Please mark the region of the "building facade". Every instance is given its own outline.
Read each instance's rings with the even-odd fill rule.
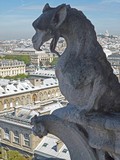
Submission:
[[[0,76],[2,77],[11,76],[15,76],[21,74],[25,74],[25,68],[26,66],[24,62],[22,61],[14,60],[10,60],[0,59]]]
[[[44,51],[41,51],[37,52],[36,50],[35,54],[30,55],[31,61],[32,64],[36,66],[43,66],[41,65],[46,66],[47,63],[47,66],[49,62],[50,64],[53,60],[53,55],[51,54],[52,55],[49,54]]]
[[[120,82],[120,54],[118,53],[114,54],[112,54],[108,56],[108,60],[110,63],[112,67],[114,72],[118,78]]]
[[[60,91],[59,89],[58,82],[57,84],[55,80],[55,83],[49,83],[47,82],[40,86],[35,86],[30,83],[31,82],[27,80],[25,81],[12,81],[8,80],[5,85],[5,83],[2,83],[6,81],[4,80],[0,82],[1,83],[0,88],[0,110],[1,112],[5,112],[8,111],[13,110],[13,108],[18,106],[30,104],[34,104],[41,103],[39,104],[47,103],[52,100],[54,99],[58,99],[63,98],[63,96]]]
[[[27,114],[28,118],[23,116],[22,118],[22,113],[17,115],[10,114],[5,116],[5,115],[0,117],[0,142],[2,150],[2,156],[3,158],[6,157],[5,159],[7,159],[7,153],[4,152],[7,150],[17,150],[24,155],[28,156],[33,156],[34,152],[33,152],[37,145],[40,143],[41,139],[35,136],[32,131],[32,126],[30,124],[29,114],[28,116]]]
[[[15,49],[14,49],[12,54],[15,55],[29,55],[31,59],[31,64],[35,65],[36,66],[45,65],[49,62],[50,64],[53,60],[53,54],[49,53],[51,52],[47,53],[46,51],[35,51],[35,49],[31,48],[17,48]]]
[[[35,116],[36,115],[42,115],[51,114],[51,110],[52,112],[56,109],[64,107],[61,103],[57,102],[49,102],[49,105],[48,103],[40,106],[36,105],[32,106],[22,106],[18,108],[16,108],[12,111],[6,114],[1,114],[0,119],[0,143],[2,150],[1,149],[2,155],[3,160],[7,160],[9,155],[7,151],[12,150],[16,150],[23,154],[25,156],[30,157],[34,157],[34,160],[37,160],[38,157],[46,157],[46,155],[49,155],[49,157],[55,157],[64,158],[69,156],[68,150],[67,149],[64,145],[57,137],[55,139],[55,136],[49,135],[47,137],[39,138],[33,134],[31,122],[31,118]],[[57,150],[54,148],[55,146],[57,142]],[[44,145],[47,143],[46,147]],[[49,151],[48,153],[48,149],[49,147]],[[66,152],[63,151],[66,150]]]

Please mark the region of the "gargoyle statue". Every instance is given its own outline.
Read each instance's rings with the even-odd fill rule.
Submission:
[[[67,100],[72,105],[81,111],[83,110],[87,113],[91,111],[106,112],[110,113],[111,112],[120,112],[120,85],[117,78],[114,74],[110,64],[107,60],[102,48],[98,42],[94,28],[94,27],[91,23],[82,12],[70,7],[69,5],[63,4],[55,8],[51,8],[48,3],[46,4],[41,15],[33,22],[33,26],[36,32],[32,39],[33,45],[36,50],[40,50],[41,45],[52,37],[52,41],[50,47],[53,52],[56,52],[55,49],[59,37],[63,37],[66,41],[67,45],[66,49],[60,57],[56,66],[56,75],[59,81],[60,90]]]
[[[52,38],[50,46],[51,51],[55,53],[59,56],[59,53],[55,50],[58,39],[62,37],[66,40],[67,46],[64,52],[59,58],[55,71],[59,82],[60,89],[62,93],[68,101],[69,103],[66,107],[56,110],[50,115],[34,117],[31,121],[34,126],[33,131],[40,137],[45,135],[49,133],[53,134],[59,137],[65,143],[69,150],[70,154],[72,160],[108,160],[112,159],[116,160],[120,160],[119,149],[119,128],[117,132],[119,124],[119,119],[111,121],[110,117],[107,113],[120,112],[120,85],[117,78],[114,74],[110,64],[107,60],[102,48],[97,40],[96,34],[94,30],[94,27],[91,23],[82,12],[70,7],[69,5],[63,4],[55,8],[51,8],[48,4],[46,4],[41,15],[33,22],[33,26],[36,32],[32,39],[33,45],[36,50],[40,50],[41,45],[48,40]],[[106,115],[106,117],[102,115]]]

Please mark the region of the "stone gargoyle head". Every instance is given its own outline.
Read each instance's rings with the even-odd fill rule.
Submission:
[[[53,38],[51,43],[50,48],[51,52],[56,53],[59,57],[59,53],[56,51],[55,50],[56,45],[58,40],[61,35],[60,36],[59,28],[64,21],[67,14],[66,7],[66,5],[65,4],[59,5],[59,6],[55,8],[52,8],[48,5],[50,4],[46,4],[43,9],[43,13],[33,22],[33,26],[36,32],[32,39],[33,45],[34,48],[39,51],[41,50],[40,48],[44,42],[48,41],[49,39]]]

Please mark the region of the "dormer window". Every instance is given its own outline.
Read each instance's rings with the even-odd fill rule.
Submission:
[[[63,151],[63,153],[67,153],[68,150],[67,149],[63,149],[62,153]]]
[[[46,147],[47,147],[48,143],[45,143],[41,146]]]

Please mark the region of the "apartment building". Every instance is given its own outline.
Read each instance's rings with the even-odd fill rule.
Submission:
[[[115,53],[108,56],[108,61],[110,62],[114,72],[118,78],[120,82],[120,54],[119,53]]]
[[[53,54],[51,54],[51,55],[47,53],[44,51],[36,51],[35,54],[31,54],[30,56],[31,60],[31,63],[36,66],[45,65],[45,67],[48,62],[51,63],[53,60]]]
[[[53,54],[49,53],[46,51],[45,50],[41,51],[35,51],[35,49],[31,48],[17,48],[15,49],[14,49],[12,54],[15,55],[29,55],[31,59],[31,64],[36,65],[34,66],[38,66],[42,64],[43,65],[45,65],[47,61],[48,62],[52,62],[53,60]]]
[[[11,76],[15,76],[21,74],[25,74],[25,68],[26,66],[24,62],[23,61],[13,60],[0,59],[0,76],[2,77]]]
[[[2,158],[4,158],[7,160],[7,156],[8,156],[6,151],[9,150],[16,150],[23,154],[24,155],[30,157],[28,156],[33,156],[34,152],[34,148],[40,143],[41,139],[35,136],[32,131],[32,127],[30,124],[30,120],[34,115],[38,115],[38,113],[37,112],[23,109],[21,109],[18,113],[12,112],[8,114],[0,116],[0,142],[2,150]]]
[[[0,119],[0,142],[2,150],[2,158],[7,159],[9,155],[7,155],[7,151],[10,150],[16,150],[23,154],[25,156],[30,157],[34,157],[34,160],[37,160],[39,156],[39,158],[51,157],[64,158],[68,160],[70,160],[70,158],[68,150],[64,144],[56,137],[52,135],[48,134],[47,137],[40,138],[34,135],[32,129],[32,125],[30,124],[31,120],[32,117],[40,115],[50,114],[56,109],[61,108],[64,106],[59,102],[49,102],[49,103],[41,105],[42,106],[36,105],[32,106],[30,105],[17,107],[12,111],[8,113],[4,114],[1,114]],[[57,145],[57,150],[55,147],[56,143]],[[47,151],[50,150],[50,152]]]
[[[17,81],[4,79],[0,79],[0,112],[5,112],[13,110],[14,107],[22,105],[33,104],[41,104],[46,103],[46,104],[55,99],[62,99],[63,97],[63,96],[60,91],[59,88],[57,80],[52,78],[42,80],[36,79],[33,81],[33,79],[31,84],[29,80],[19,81],[19,80]],[[35,85],[32,84],[33,83],[34,83]]]

